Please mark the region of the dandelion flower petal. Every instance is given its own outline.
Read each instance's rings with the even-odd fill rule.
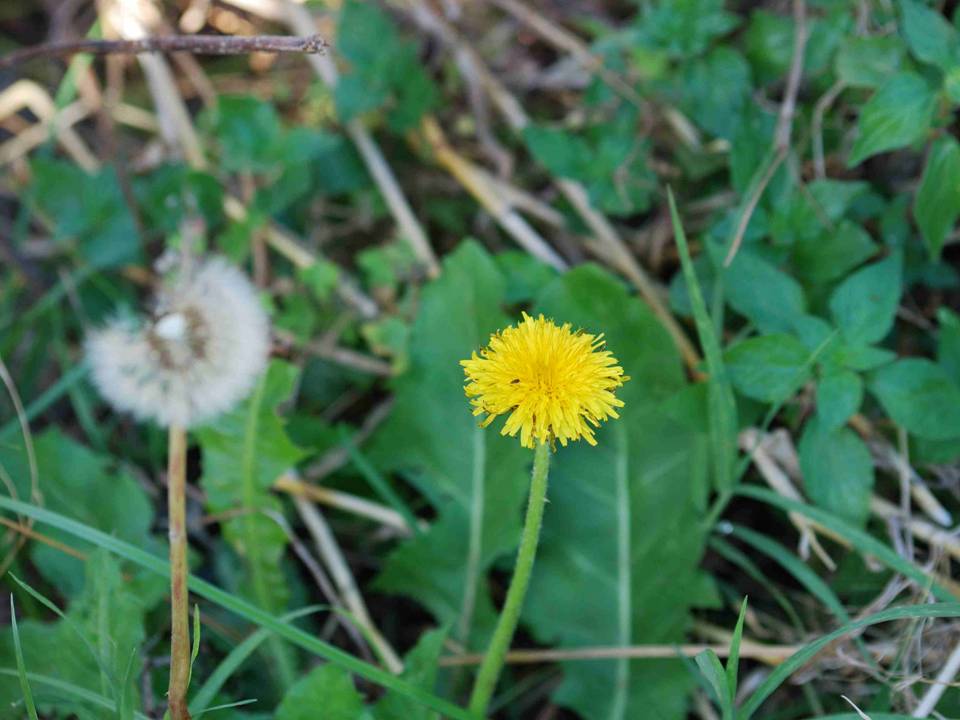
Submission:
[[[559,443],[564,446],[570,441],[583,439],[592,445],[596,444],[594,428],[609,418],[618,418],[616,409],[624,405],[613,392],[629,379],[611,353],[605,350],[603,336],[571,331],[570,323],[559,326],[540,315],[535,319],[524,312],[522,322],[492,335],[489,344],[469,359],[461,361],[466,377],[465,391],[477,416],[486,415],[481,424],[486,427],[499,415],[508,415],[500,433],[514,437],[519,433],[521,445],[532,449],[538,443]]]

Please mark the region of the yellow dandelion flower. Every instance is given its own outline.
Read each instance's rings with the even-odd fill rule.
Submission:
[[[558,440],[564,446],[571,440],[585,439],[591,446],[596,444],[593,428],[608,418],[619,418],[615,409],[625,404],[614,395],[614,390],[629,379],[611,353],[603,349],[603,336],[571,331],[570,323],[559,326],[540,315],[535,319],[524,312],[522,322],[492,335],[488,346],[461,363],[466,376],[465,394],[470,398],[474,416],[487,415],[481,424],[486,428],[497,416],[510,413],[500,433],[514,438],[519,430],[521,445],[533,449],[536,443],[553,443]]]

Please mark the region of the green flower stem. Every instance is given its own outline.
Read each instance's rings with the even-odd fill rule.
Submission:
[[[168,696],[170,720],[191,720],[187,705],[187,694],[190,672],[190,655],[187,552],[187,537],[185,515],[186,455],[186,430],[172,425],[169,430],[168,463],[168,516],[171,577],[171,654]]]
[[[484,716],[495,687],[517,625],[532,571],[539,539],[546,496],[550,449],[548,443],[540,443],[536,447],[526,516],[514,572],[496,628],[476,678],[468,709],[477,716]]]

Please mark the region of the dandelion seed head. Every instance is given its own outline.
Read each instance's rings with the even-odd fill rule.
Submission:
[[[143,420],[152,420],[163,426],[176,425],[187,427],[200,424],[227,410],[248,393],[265,366],[269,350],[269,321],[252,285],[241,271],[221,258],[210,258],[169,282],[158,292],[152,317],[142,320],[119,317],[87,336],[86,353],[96,388],[116,408]]]
[[[629,379],[611,352],[604,350],[604,336],[572,331],[570,323],[559,326],[540,315],[535,319],[524,312],[522,322],[492,335],[488,346],[461,362],[466,376],[465,392],[470,399],[474,416],[486,415],[481,425],[488,426],[497,416],[509,414],[500,433],[514,437],[519,433],[522,446],[532,448],[537,444],[559,441],[564,447],[571,440],[585,439],[591,446],[596,444],[594,428],[607,419],[619,417],[616,409],[624,405],[613,393]]]

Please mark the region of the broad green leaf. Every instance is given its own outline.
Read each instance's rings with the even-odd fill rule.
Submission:
[[[784,401],[804,384],[810,375],[809,361],[810,353],[804,345],[791,334],[771,334],[748,339],[738,343],[726,351],[724,358],[734,386],[744,396],[770,403],[776,403]]]
[[[890,78],[879,88],[871,99],[862,108],[858,123],[859,133],[848,160],[848,166],[852,168],[873,155],[909,145],[925,137],[930,128],[936,101],[936,96],[922,77],[912,73],[900,73]]]
[[[270,491],[275,479],[302,458],[304,453],[290,441],[275,408],[290,397],[298,372],[296,367],[274,360],[257,383],[250,396],[237,407],[196,432],[203,455],[202,483],[210,512],[229,515],[221,524],[223,537],[243,560],[242,585],[244,594],[262,608],[277,615],[286,608],[289,592],[281,562],[286,550],[288,536],[269,514],[281,512],[281,503]],[[289,648],[274,638],[268,643],[276,663],[275,669],[284,679],[293,677],[293,659]],[[230,518],[231,512],[244,511]]]
[[[859,410],[863,395],[863,381],[857,373],[846,369],[831,367],[826,368],[822,376],[817,383],[816,399],[819,422],[827,429],[833,430],[842,427],[850,417]]]
[[[331,663],[313,668],[311,672],[296,682],[286,693],[274,716],[275,720],[361,720],[367,716],[362,698],[354,686],[352,678],[347,671]]]
[[[902,16],[901,30],[912,54],[920,61],[935,65],[945,72],[950,70],[956,63],[958,52],[957,30],[937,11],[915,0],[900,0],[899,4]]]
[[[724,272],[724,289],[727,301],[734,309],[748,318],[764,333],[788,332],[791,328],[794,317],[804,314],[806,303],[802,289],[797,281],[747,249],[739,251],[731,264]]]
[[[120,538],[149,549],[157,549],[162,546],[150,534],[153,517],[152,505],[140,483],[111,457],[98,454],[71,439],[55,428],[33,438],[38,474],[45,505],[52,510],[69,514],[93,527],[113,533]],[[84,562],[41,542],[31,545],[30,555],[43,577],[67,597],[75,597],[84,585]],[[22,499],[30,496],[29,469],[26,453],[19,438],[0,444],[0,464],[16,481],[17,492]],[[65,538],[55,531],[50,536],[60,541]],[[85,552],[89,547],[81,543],[75,548]]]
[[[620,419],[608,421],[598,431],[596,448],[580,442],[558,450],[552,466],[540,548],[523,614],[524,622],[541,642],[562,647],[611,646],[680,641],[690,619],[690,607],[704,600],[705,580],[698,568],[704,542],[695,492],[706,474],[705,449],[694,451],[704,438],[667,416],[660,401],[684,387],[682,364],[665,330],[642,303],[628,296],[622,284],[594,266],[581,266],[555,281],[542,295],[536,309],[591,331],[603,331],[608,345],[632,379],[617,393],[625,402]],[[574,709],[588,719],[621,720],[634,717],[683,718],[691,679],[679,661],[634,661],[624,660],[565,663],[563,681],[553,694],[555,702]],[[670,566],[669,576],[656,569]]]
[[[137,585],[124,578],[117,560],[103,550],[95,550],[85,564],[85,579],[82,591],[67,610],[67,620],[46,623],[25,620],[20,627],[25,664],[29,670],[104,695],[119,707],[123,696],[137,700],[140,671],[137,654],[145,639],[144,618],[149,608],[146,603],[158,599],[145,597]],[[37,706],[43,713],[57,712],[57,716],[75,716],[81,720],[100,720],[104,717],[102,709],[96,709],[80,697],[48,693],[36,687]],[[11,667],[15,664],[11,633],[7,628],[0,636],[0,665]],[[15,678],[0,676],[0,699],[19,698],[19,687]],[[134,672],[127,673],[132,661]]]
[[[901,69],[905,53],[904,43],[898,36],[871,36],[869,37],[849,37],[844,40],[837,53],[834,66],[838,79],[848,86],[856,87],[875,88],[881,85],[891,76]]]
[[[914,215],[932,260],[938,260],[947,236],[960,214],[960,144],[950,136],[945,136],[933,144],[928,155],[921,182],[917,191],[914,207]]]
[[[863,526],[869,514],[869,502],[874,483],[874,470],[869,450],[854,432],[846,428],[829,428],[817,416],[806,424],[799,446],[800,465],[807,493],[816,504],[859,526]]]
[[[893,420],[918,437],[932,440],[947,439],[960,436],[960,387],[941,366],[922,358],[909,358],[900,360],[884,367],[876,372],[869,384],[870,389]]]
[[[376,705],[368,706],[356,689],[350,674],[345,670],[333,664],[327,664],[315,669],[296,683],[286,694],[275,715],[275,720],[438,720],[440,715],[408,697],[389,690]],[[425,633],[414,648],[404,658],[404,669],[400,677],[412,685],[431,691],[436,681],[439,659],[446,633],[440,630]]]
[[[516,548],[532,453],[523,449],[517,439],[500,436],[498,422],[482,430],[463,392],[464,376],[459,363],[488,342],[491,333],[512,323],[501,309],[505,291],[505,281],[492,260],[477,244],[467,241],[446,258],[440,278],[425,287],[410,338],[409,370],[394,381],[395,403],[390,417],[372,439],[366,456],[383,471],[399,470],[412,480],[438,512],[428,531],[403,543],[389,555],[376,585],[383,590],[409,595],[425,605],[439,621],[452,627],[452,636],[472,648],[481,649],[495,619],[485,575],[493,562]]]
[[[437,680],[439,660],[447,634],[445,630],[435,630],[423,634],[415,646],[404,658],[404,669],[400,677],[412,685],[432,692]],[[439,715],[409,698],[389,690],[386,695],[373,708],[373,717],[377,720],[439,720]]]
[[[829,304],[832,317],[847,342],[851,344],[869,344],[882,340],[892,329],[900,299],[902,280],[902,256],[896,250],[887,258],[869,265],[848,277],[832,294]]]
[[[849,221],[844,221],[834,230],[829,230],[817,235],[799,239],[794,248],[793,262],[799,276],[808,284],[827,283],[843,277],[850,271],[875,254],[876,246],[867,232],[859,225]]]

